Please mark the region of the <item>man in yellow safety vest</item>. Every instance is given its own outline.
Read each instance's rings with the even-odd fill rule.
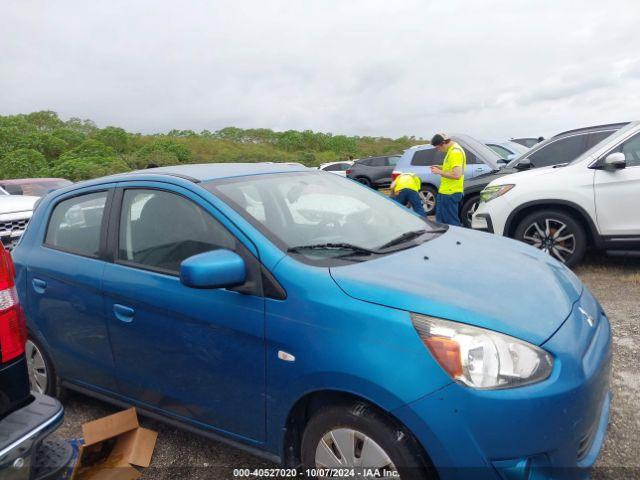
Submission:
[[[461,226],[459,215],[459,207],[463,196],[464,186],[464,174],[466,166],[466,155],[463,148],[455,142],[450,139],[446,134],[437,134],[432,137],[431,143],[438,151],[445,154],[444,160],[442,166],[431,166],[431,172],[441,177],[439,189],[436,199],[436,222],[457,226]]]
[[[391,184],[391,189],[394,199],[403,205],[409,203],[414,211],[421,216],[426,217],[426,213],[423,207],[422,201],[419,193],[421,186],[421,181],[419,177],[412,173],[400,173]]]

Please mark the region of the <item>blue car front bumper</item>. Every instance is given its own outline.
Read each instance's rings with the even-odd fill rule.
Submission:
[[[611,396],[609,388],[611,345],[609,322],[592,296],[586,293],[564,324],[542,347],[554,354],[554,370],[548,379],[538,384],[506,390],[476,390],[454,383],[393,412],[420,439],[442,479],[529,479],[558,478],[577,479],[586,478],[602,447],[607,428]],[[580,305],[596,314],[597,321],[592,327],[584,320]]]

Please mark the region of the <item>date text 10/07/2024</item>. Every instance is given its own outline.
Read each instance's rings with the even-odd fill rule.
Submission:
[[[327,468],[299,469],[286,468],[260,469],[241,469],[233,469],[233,477],[270,478],[296,478],[300,477],[309,478],[353,478],[364,479],[387,478],[399,478],[399,472],[384,469],[368,468]]]

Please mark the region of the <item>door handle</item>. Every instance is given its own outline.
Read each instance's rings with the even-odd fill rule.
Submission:
[[[36,292],[41,294],[45,292],[47,285],[47,283],[43,280],[37,278],[33,278],[32,280],[32,284],[33,288]]]
[[[113,307],[114,314],[117,319],[125,323],[131,323],[134,317],[135,311],[133,308],[127,307],[123,305],[118,304],[114,304]]]

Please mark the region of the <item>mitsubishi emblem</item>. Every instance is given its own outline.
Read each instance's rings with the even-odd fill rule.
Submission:
[[[594,321],[593,317],[581,307],[579,307],[580,312],[582,313],[585,318],[586,321],[590,327],[593,327],[594,323]]]

